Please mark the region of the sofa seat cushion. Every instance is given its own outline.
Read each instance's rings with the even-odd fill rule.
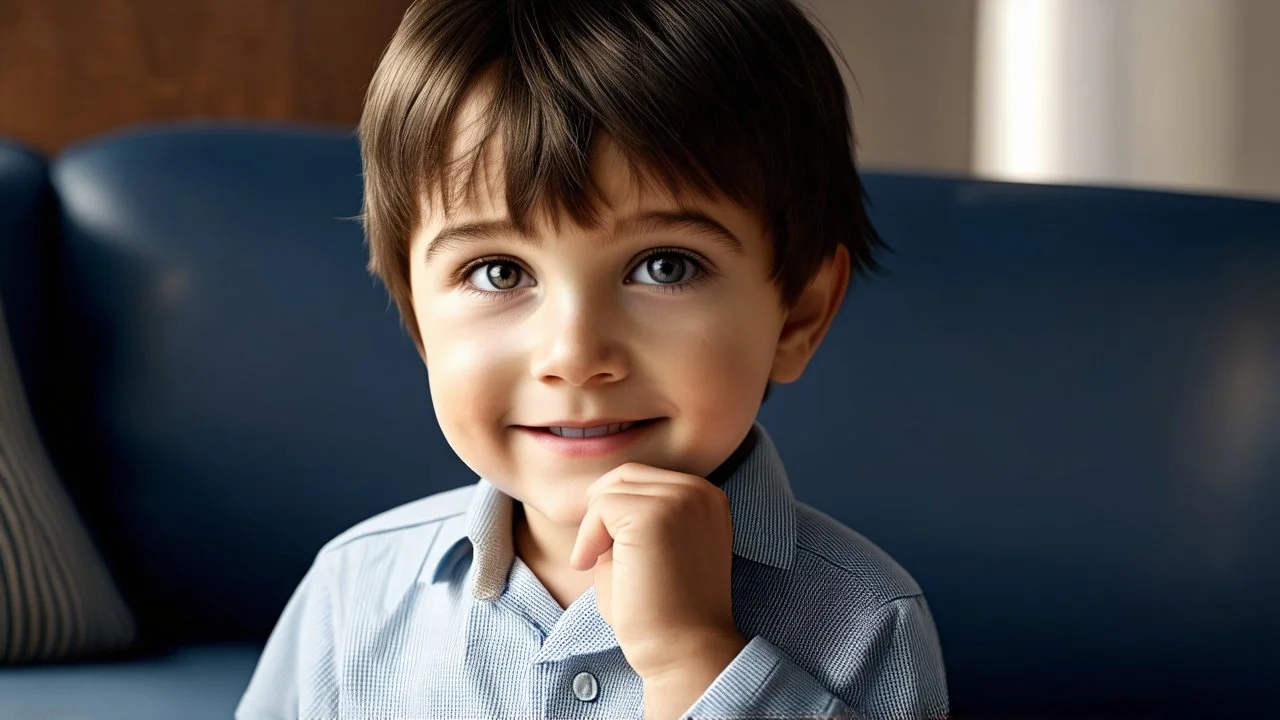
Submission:
[[[189,646],[161,656],[111,662],[34,666],[0,669],[0,720],[15,718],[82,718],[96,720],[223,720],[230,718],[249,680],[261,650],[257,645],[218,644]]]

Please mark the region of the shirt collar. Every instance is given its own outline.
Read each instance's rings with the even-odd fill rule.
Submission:
[[[739,557],[781,569],[790,569],[795,553],[795,500],[781,459],[768,433],[758,424],[753,427],[754,446],[737,467],[730,472],[721,487],[729,500],[733,524],[733,553]],[[512,530],[514,500],[484,479],[478,482],[467,513],[466,534],[455,541],[441,556],[433,572],[433,581],[438,581],[448,574],[449,567],[467,552],[473,556],[473,593],[478,599],[495,600],[503,594],[514,557]]]

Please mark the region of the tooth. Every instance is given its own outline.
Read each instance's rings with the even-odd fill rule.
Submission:
[[[614,434],[618,433],[620,428],[620,424],[609,424],[607,432],[609,434]]]
[[[558,436],[563,436],[563,430],[558,427],[548,427],[547,430],[552,434]]]
[[[564,428],[565,437],[582,438],[585,436],[585,429],[581,428]]]
[[[619,425],[617,432],[624,431],[631,428],[635,424],[632,422],[624,422]]]
[[[610,428],[606,425],[591,428],[587,428],[584,433],[584,437],[599,437],[608,434]]]

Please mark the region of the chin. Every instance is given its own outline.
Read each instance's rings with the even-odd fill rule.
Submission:
[[[579,482],[574,478],[567,478],[553,482],[539,482],[531,484],[523,484],[518,493],[513,493],[514,497],[528,507],[532,508],[547,519],[558,525],[577,527],[586,515],[586,492],[589,482]]]
[[[580,526],[586,515],[586,507],[584,502],[566,503],[558,503],[548,506],[534,506],[536,510],[557,526],[574,527]]]

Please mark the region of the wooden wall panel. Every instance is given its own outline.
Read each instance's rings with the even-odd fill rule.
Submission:
[[[51,154],[77,140],[113,129],[141,122],[195,117],[300,121],[353,126],[358,120],[364,89],[409,0],[0,0],[0,136],[19,138]]]

